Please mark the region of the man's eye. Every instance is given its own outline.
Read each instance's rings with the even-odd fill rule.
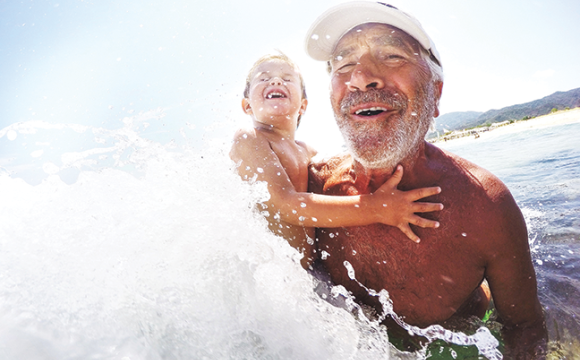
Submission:
[[[264,78],[260,79],[260,81],[265,82],[271,80],[268,78]]]
[[[399,64],[405,61],[406,60],[405,57],[402,56],[397,54],[386,54],[382,56],[381,57],[382,61],[388,64],[390,64],[394,65]]]
[[[336,72],[341,73],[345,73],[351,71],[354,66],[356,66],[356,63],[352,62],[354,63],[350,63],[342,64],[338,65],[337,68]]]

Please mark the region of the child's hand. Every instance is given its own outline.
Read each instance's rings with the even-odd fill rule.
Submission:
[[[381,223],[397,227],[414,242],[419,243],[420,239],[411,229],[409,224],[413,224],[425,228],[429,227],[436,228],[440,226],[439,222],[423,218],[415,214],[416,213],[439,211],[443,209],[443,204],[437,203],[415,202],[416,200],[440,193],[441,189],[439,187],[421,188],[408,191],[401,191],[396,188],[403,177],[403,167],[398,165],[392,177],[373,193],[375,200],[384,208],[379,214]]]

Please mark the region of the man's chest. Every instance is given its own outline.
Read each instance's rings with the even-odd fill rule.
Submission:
[[[432,317],[431,321],[437,322],[452,315],[483,279],[485,269],[482,261],[473,250],[465,236],[459,234],[460,238],[443,234],[429,235],[425,230],[420,235],[422,242],[417,244],[409,240],[397,228],[378,224],[361,227],[326,229],[320,229],[318,236],[318,247],[325,266],[336,283],[344,286],[359,298],[367,297],[366,292],[356,281],[370,289],[378,291],[386,289],[393,300],[396,311],[410,319]],[[356,282],[351,279],[346,267],[352,268]],[[429,231],[437,232],[438,228]]]

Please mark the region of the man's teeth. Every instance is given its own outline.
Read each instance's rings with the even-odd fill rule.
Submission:
[[[268,99],[277,98],[281,98],[285,97],[285,95],[281,93],[275,92],[268,94],[267,97]]]
[[[385,108],[381,107],[370,107],[372,108],[367,108],[358,110],[354,113],[357,115],[370,116],[380,114],[378,113],[389,111]]]

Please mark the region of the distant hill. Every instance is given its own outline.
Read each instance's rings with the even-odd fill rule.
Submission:
[[[441,133],[458,129],[463,129],[464,124],[475,121],[483,112],[468,111],[466,112],[455,112],[449,113],[442,115],[435,119],[435,130]]]
[[[566,92],[558,92],[540,99],[522,104],[514,105],[497,110],[490,110],[484,113],[472,112],[454,112],[443,115],[436,119],[435,129],[441,134],[446,131],[459,130],[486,124],[489,125],[507,120],[520,120],[526,117],[535,117],[549,113],[555,108],[559,110],[580,107],[580,87]],[[435,133],[430,133],[428,137],[438,136]]]

